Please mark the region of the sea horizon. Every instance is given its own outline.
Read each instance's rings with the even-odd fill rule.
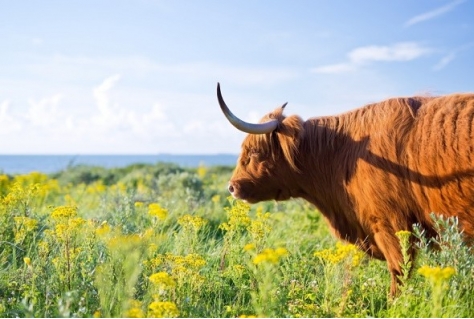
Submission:
[[[134,164],[142,164],[173,163],[185,167],[196,167],[200,165],[209,166],[222,165],[231,166],[235,165],[238,155],[226,153],[206,154],[185,154],[160,153],[156,154],[0,154],[0,173],[7,174],[26,174],[34,171],[48,174],[58,172],[72,166],[80,165],[97,166],[108,168],[114,168],[123,167]]]

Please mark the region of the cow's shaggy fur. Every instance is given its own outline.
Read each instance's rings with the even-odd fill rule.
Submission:
[[[284,117],[280,108],[266,116],[261,120],[278,119],[280,124],[273,133],[258,135],[248,135],[242,144],[242,152],[230,182],[234,196],[252,202],[274,199],[285,200],[294,197],[301,197],[314,204],[326,218],[336,236],[357,245],[371,256],[387,261],[392,277],[391,293],[395,295],[397,288],[397,278],[401,273],[402,254],[396,232],[402,230],[412,230],[412,225],[418,222],[426,231],[427,236],[436,236],[430,213],[447,216],[457,216],[461,227],[467,239],[474,239],[474,94],[455,94],[441,97],[420,97],[391,99],[377,103],[337,116],[313,118],[306,121],[297,116]]]

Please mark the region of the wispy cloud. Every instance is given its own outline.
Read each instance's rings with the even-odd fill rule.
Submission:
[[[474,42],[470,42],[472,43],[467,43],[454,49],[453,49],[446,54],[433,66],[433,70],[435,71],[439,71],[443,69],[447,66],[454,60],[460,56],[462,56],[464,51],[468,51],[472,49],[474,46]]]
[[[327,65],[314,68],[311,71],[315,73],[328,73],[326,74],[343,73],[353,71],[362,66],[375,62],[390,62],[409,61],[428,54],[432,51],[431,49],[415,42],[401,42],[403,43],[398,43],[388,46],[381,46],[375,45],[365,46],[354,49],[347,54],[348,58],[348,62]]]
[[[464,0],[458,0],[451,2],[446,5],[427,12],[417,15],[408,20],[405,24],[405,27],[408,27],[418,23],[433,19],[447,13],[452,10],[456,7],[466,1]]]
[[[441,59],[437,64],[433,66],[433,69],[434,71],[438,71],[446,67],[451,61],[455,59],[456,55],[456,52],[450,52],[450,53],[444,56]]]

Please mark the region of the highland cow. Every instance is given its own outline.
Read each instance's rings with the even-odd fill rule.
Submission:
[[[268,200],[287,200],[291,198],[302,198],[313,204],[324,216],[336,236],[357,246],[371,256],[387,262],[391,277],[391,295],[396,294],[398,278],[401,274],[402,252],[396,233],[401,230],[412,231],[414,224],[420,224],[428,237],[437,236],[430,213],[447,217],[456,216],[466,238],[474,239],[474,94],[454,94],[437,97],[424,97],[394,98],[370,105],[336,116],[310,118],[305,121],[296,115],[284,116],[283,109],[286,104],[265,116],[259,124],[247,123],[233,115],[223,100],[218,83],[217,93],[220,106],[226,117],[236,128],[249,134],[243,142],[241,152],[228,188],[233,197],[252,203]],[[409,253],[413,258],[414,248]]]

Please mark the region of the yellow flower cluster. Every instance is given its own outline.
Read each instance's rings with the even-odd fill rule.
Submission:
[[[124,251],[133,249],[141,245],[145,244],[142,240],[140,236],[137,234],[128,234],[124,235],[120,234],[109,239],[107,243],[107,247],[112,251],[116,251],[119,250]]]
[[[251,251],[256,249],[256,245],[253,243],[249,243],[247,244],[243,247],[244,251]]]
[[[6,189],[10,182],[10,180],[9,176],[4,174],[0,174],[0,186],[2,189]]]
[[[32,232],[37,229],[38,221],[36,220],[28,217],[19,216],[15,217],[14,216],[15,226],[15,242],[18,243],[22,242],[26,237],[28,233]]]
[[[105,192],[106,190],[106,186],[104,185],[102,180],[99,180],[87,186],[86,191],[89,194],[101,194]]]
[[[278,263],[282,258],[287,256],[288,255],[288,251],[284,248],[279,248],[273,249],[269,248],[265,249],[254,257],[253,262],[255,264],[267,263],[274,264]]]
[[[104,221],[95,229],[95,233],[99,236],[104,236],[110,233],[111,232],[111,228],[109,224],[105,221]]]
[[[153,301],[148,307],[148,317],[157,318],[175,318],[179,316],[179,311],[175,303],[167,301]]]
[[[204,258],[197,254],[189,254],[185,256],[176,255],[168,254],[163,255],[159,255],[145,263],[153,268],[160,266],[171,270],[171,276],[175,279],[179,281],[181,280],[190,281],[201,283],[205,280],[203,277],[199,275],[199,272],[202,267],[206,265]]]
[[[178,224],[182,226],[184,230],[189,231],[189,230],[193,230],[194,232],[198,232],[207,222],[202,217],[196,216],[192,216],[188,214],[186,214],[178,219]]]
[[[14,179],[14,181],[23,187],[35,184],[43,184],[47,182],[48,181],[48,177],[46,174],[38,172],[30,172],[32,173],[16,175]]]
[[[50,192],[59,190],[59,184],[57,180],[48,178],[48,176],[44,174],[36,172],[22,175],[17,175],[11,179],[8,175],[2,174],[0,176],[0,195],[6,195],[0,200],[0,204],[8,206],[13,206],[19,203],[30,204],[33,199],[43,200],[46,195]]]
[[[251,223],[251,219],[248,215],[250,209],[249,205],[241,201],[237,201],[234,206],[230,209],[226,209],[228,213],[229,218],[228,222],[220,224],[220,228],[226,231],[235,231],[240,229],[249,227]]]
[[[171,288],[176,286],[176,282],[174,280],[168,273],[164,272],[153,273],[149,278],[150,282],[154,285],[161,289]]]
[[[68,241],[72,237],[78,234],[78,232],[86,222],[83,218],[77,217],[77,208],[73,206],[61,206],[54,208],[51,214],[51,218],[53,221],[54,226],[53,230],[47,230],[45,233],[54,238],[63,241]]]
[[[1,200],[1,204],[8,206],[14,206],[20,203],[26,203],[37,193],[39,186],[38,184],[31,185],[27,187],[22,187],[19,182],[14,182],[12,186],[8,190],[8,194]]]
[[[192,269],[197,270],[203,267],[206,263],[206,262],[200,255],[196,254],[188,254],[190,255],[182,256],[175,256],[171,255],[167,256],[168,260],[169,260],[175,265],[175,269],[173,270],[177,270]]]
[[[51,216],[54,220],[58,220],[70,218],[77,216],[77,207],[69,206],[61,206],[57,207],[52,211]]]
[[[434,283],[441,283],[441,282],[449,280],[456,272],[456,270],[452,267],[448,267],[442,268],[438,266],[439,267],[430,267],[426,265],[420,267],[417,272]]]
[[[271,215],[270,213],[263,213],[261,209],[262,208],[260,208],[256,215],[256,219],[251,221],[250,225],[248,226],[248,230],[252,236],[255,241],[258,241],[264,238],[271,230],[271,228],[269,224],[269,219]]]
[[[59,239],[64,240],[71,237],[77,229],[78,230],[85,222],[85,220],[79,217],[77,218],[72,218],[63,223],[57,224],[55,227],[55,234]]]
[[[411,232],[407,230],[402,230],[395,233],[395,234],[398,238],[402,240],[403,238],[408,237],[411,235]]]
[[[351,258],[352,261],[351,264],[354,267],[358,266],[360,262],[364,255],[364,253],[358,249],[355,245],[349,244],[344,244],[337,241],[335,249],[327,249],[320,251],[315,252],[314,256],[319,258],[332,264],[337,264],[346,259],[347,258]]]
[[[155,203],[151,203],[148,207],[148,213],[152,216],[156,217],[161,220],[165,220],[168,214],[168,210],[161,207],[159,204]]]
[[[142,303],[140,301],[136,300],[131,300],[130,303],[128,310],[125,311],[125,313],[124,317],[129,318],[143,318],[145,315],[141,308],[142,307]]]

